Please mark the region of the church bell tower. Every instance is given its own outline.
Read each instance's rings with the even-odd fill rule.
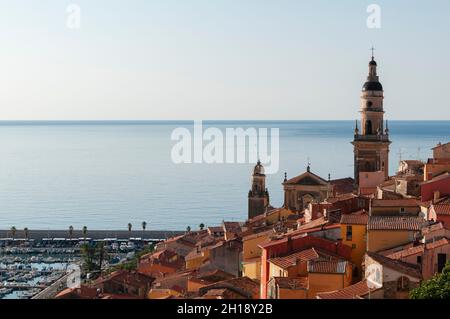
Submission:
[[[358,121],[356,121],[353,144],[354,146],[354,176],[357,186],[359,182],[360,173],[380,172],[384,175],[384,179],[387,180],[389,176],[389,144],[390,146],[388,123],[384,124],[384,110],[383,106],[384,94],[382,85],[379,81],[379,77],[377,73],[377,64],[374,58],[372,47],[372,58],[369,64],[369,73],[367,79],[362,89],[360,110],[361,116],[360,129],[358,126]]]
[[[269,194],[266,188],[265,181],[266,177],[264,173],[264,168],[259,160],[257,164],[254,168],[253,173],[251,179],[251,189],[248,194],[248,218],[250,219],[254,217],[265,213],[266,209],[269,204]]]

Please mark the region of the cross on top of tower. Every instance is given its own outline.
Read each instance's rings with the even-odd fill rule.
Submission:
[[[374,53],[375,49],[373,45],[372,45],[371,49],[370,49],[372,53],[372,60],[374,60]]]

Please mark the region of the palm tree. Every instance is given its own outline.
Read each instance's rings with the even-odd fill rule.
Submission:
[[[69,238],[72,239],[74,228],[71,224],[69,227]]]
[[[87,236],[87,226],[83,226],[82,231],[84,237],[84,241],[86,241],[86,236],[87,238],[86,234]]]
[[[131,238],[132,225],[133,224],[129,223],[128,223],[127,227],[128,225],[128,230],[130,238]]]
[[[147,226],[147,222],[145,221],[143,221],[141,225],[142,225],[143,232],[143,236],[144,238],[144,234]]]
[[[29,230],[26,226],[24,229],[24,232],[26,240],[28,240],[29,236]]]
[[[205,226],[204,222],[203,224],[202,222],[199,226],[200,230],[203,230]]]
[[[11,230],[11,234],[14,241],[16,233],[17,230],[15,226],[12,226],[10,230]]]

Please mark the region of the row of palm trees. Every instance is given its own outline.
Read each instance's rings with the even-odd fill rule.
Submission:
[[[15,239],[16,233],[17,233],[17,229],[14,225],[10,228],[10,232],[13,239]],[[74,231],[74,228],[71,224],[68,229],[69,238],[72,239]],[[85,239],[87,236],[88,229],[87,226],[83,226],[82,230],[83,236]],[[26,226],[23,230],[24,232],[25,238],[28,239],[29,235],[29,230]],[[141,225],[142,227],[142,231],[143,229],[144,233],[147,227],[147,222],[143,221]],[[128,230],[131,234],[132,228],[132,224],[128,223]]]
[[[68,231],[69,237],[71,240],[74,232],[74,226],[70,225]],[[17,231],[17,228],[13,225],[10,230],[13,239],[14,239]],[[87,226],[83,226],[82,231],[84,239],[85,237],[86,239],[88,229]],[[25,235],[25,238],[28,239],[29,235],[29,230],[26,226],[23,230]],[[147,227],[147,223],[148,222],[144,221],[141,224],[142,229],[145,233],[145,231]],[[127,228],[131,235],[133,225],[130,223],[128,223]],[[199,225],[199,229],[202,230],[205,228],[205,225],[206,224],[202,223]],[[189,225],[186,229],[187,233],[191,231],[191,227]]]
[[[199,226],[199,228],[201,231],[204,230],[205,226],[204,222],[203,224],[202,222]],[[189,226],[186,227],[186,231],[187,233],[191,232],[191,227]]]

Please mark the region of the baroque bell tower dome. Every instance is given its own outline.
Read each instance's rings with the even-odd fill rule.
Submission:
[[[390,141],[389,140],[389,133],[386,120],[386,126],[384,126],[384,93],[382,84],[380,83],[377,71],[378,64],[375,60],[372,48],[372,57],[369,63],[369,72],[366,81],[363,86],[360,101],[361,124],[359,130],[357,121],[356,124],[353,143],[354,147],[354,166],[355,182],[359,185],[360,173],[374,173],[383,174],[386,181],[389,176],[389,167],[388,158]]]

